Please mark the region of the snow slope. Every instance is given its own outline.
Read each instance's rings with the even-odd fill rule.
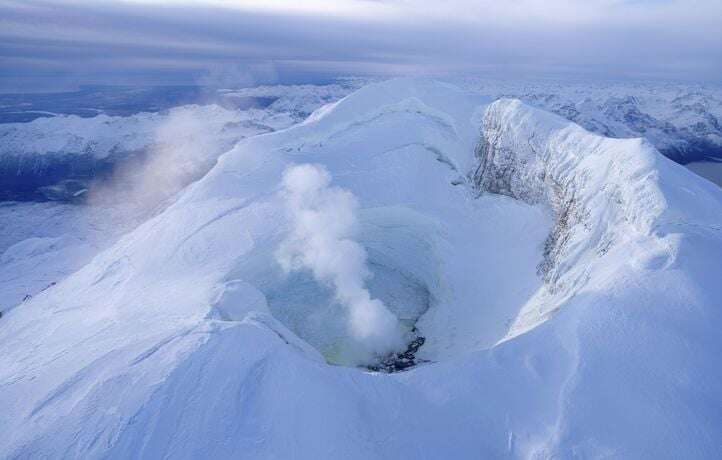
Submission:
[[[714,458],[722,446],[722,376],[716,361],[722,349],[717,329],[721,316],[722,190],[663,157],[645,141],[605,139],[561,118],[512,100],[491,101],[442,83],[401,79],[365,87],[297,127],[240,141],[204,178],[186,188],[174,204],[121,239],[73,275],[0,318],[0,426],[0,457],[218,458],[415,458],[542,457]],[[368,252],[370,293],[427,340],[417,355],[428,362],[405,372],[386,374],[326,362],[354,365],[356,347],[344,329],[345,317],[328,288],[303,271],[285,276],[273,255],[292,227],[280,183],[289,165],[323,164],[336,185],[354,194],[360,206],[355,238]]]
[[[686,165],[690,170],[712,182],[722,187],[722,161],[701,161],[699,162],[693,162]]]
[[[102,250],[111,245],[123,235],[141,222],[146,216],[139,214],[133,215],[125,205],[107,206],[80,206],[62,203],[2,202],[0,206],[0,310],[6,313],[23,301],[54,285],[86,264]]]
[[[43,200],[51,199],[59,203],[0,202],[0,311],[6,311],[82,267],[95,255],[170,201],[175,193],[210,169],[219,155],[243,138],[284,128],[304,120],[316,109],[347,94],[356,83],[351,82],[343,85],[258,87],[235,91],[225,91],[218,97],[225,105],[186,105],[159,112],[144,112],[129,116],[111,116],[103,114],[90,118],[75,116],[57,116],[24,123],[0,124],[0,199]],[[249,106],[243,110],[227,108],[241,105],[236,98],[243,98]],[[264,108],[247,100],[273,101]],[[88,203],[93,206],[68,206],[64,201]]]

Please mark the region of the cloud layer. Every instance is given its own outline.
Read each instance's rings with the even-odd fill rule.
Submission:
[[[0,81],[45,79],[86,83],[136,81],[192,83],[209,72],[222,72],[226,66],[274,66],[274,75],[289,79],[337,74],[486,73],[521,76],[548,74],[605,77],[643,77],[715,80],[722,72],[722,31],[717,24],[722,16],[722,2],[715,0],[518,0],[514,1],[456,0],[433,2],[410,0],[354,0],[294,2],[285,0],[125,1],[96,2],[76,0],[0,0]]]

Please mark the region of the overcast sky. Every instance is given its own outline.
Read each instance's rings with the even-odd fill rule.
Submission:
[[[87,83],[192,83],[234,85],[279,81],[310,80],[349,74],[468,74],[510,77],[629,78],[722,81],[722,0],[407,0],[165,0],[129,1],[105,0],[0,0],[0,88],[70,86]]]

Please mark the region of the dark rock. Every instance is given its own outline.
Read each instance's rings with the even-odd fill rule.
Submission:
[[[382,359],[378,365],[368,366],[368,369],[375,372],[382,372],[389,373],[403,371],[412,367],[422,361],[416,359],[415,355],[423,344],[425,343],[425,338],[421,336],[416,336],[408,345],[406,351],[399,353],[394,353]],[[416,328],[411,332],[416,333]]]

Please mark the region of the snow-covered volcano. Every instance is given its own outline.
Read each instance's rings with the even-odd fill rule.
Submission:
[[[0,318],[0,426],[0,453],[5,457],[51,456],[132,458],[291,458],[645,457],[712,458],[722,444],[722,373],[719,369],[722,284],[722,190],[662,156],[644,140],[603,138],[563,119],[511,100],[492,101],[442,83],[404,79],[370,85],[319,111],[295,127],[242,140],[201,179],[186,188],[174,204],[121,239],[79,271]],[[357,284],[396,318],[402,342],[386,342],[401,349],[417,336],[426,340],[413,356],[419,364],[403,373],[370,372],[380,351],[349,332],[353,317],[334,277],[309,262],[284,271],[283,244],[311,238],[298,230],[308,212],[322,213],[338,248],[358,247]],[[294,165],[312,165],[327,174],[314,191],[332,190],[320,204],[296,207],[287,178]],[[342,195],[345,208],[326,206]],[[314,246],[300,255],[314,261]]]

